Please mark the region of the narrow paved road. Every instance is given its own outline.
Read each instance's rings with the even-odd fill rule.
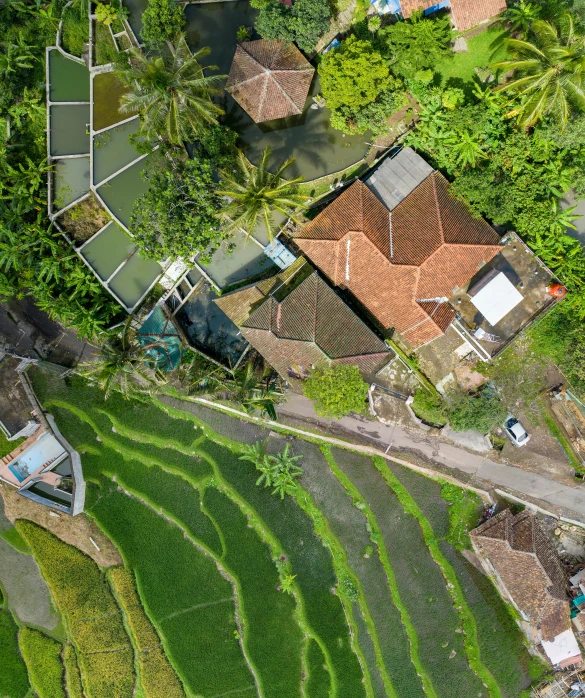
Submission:
[[[279,413],[311,421],[326,427],[335,424],[342,427],[344,431],[368,438],[380,444],[384,450],[389,447],[388,454],[393,451],[418,453],[425,459],[453,469],[461,471],[493,484],[497,488],[509,490],[540,500],[544,509],[548,505],[565,509],[567,515],[585,523],[585,485],[576,485],[572,487],[558,483],[541,475],[525,471],[519,467],[497,463],[480,454],[471,453],[460,447],[442,441],[431,436],[420,436],[397,426],[393,426],[354,417],[345,417],[340,420],[330,420],[316,416],[312,402],[302,396],[290,393],[286,403],[279,407]]]

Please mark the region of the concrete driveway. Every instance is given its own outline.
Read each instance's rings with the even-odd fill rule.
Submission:
[[[530,472],[511,464],[498,463],[483,455],[470,452],[459,446],[447,443],[432,434],[420,435],[399,426],[386,425],[355,416],[347,416],[339,420],[329,420],[316,415],[312,402],[303,396],[290,393],[286,402],[277,409],[285,422],[287,416],[311,422],[339,434],[341,430],[347,437],[356,436],[359,442],[368,441],[389,455],[393,452],[411,454],[421,459],[467,475],[467,479],[484,481],[496,488],[508,490],[520,497],[537,500],[543,508],[554,508],[560,510],[560,514],[585,523],[585,486],[574,481],[573,485],[561,484],[546,476]]]

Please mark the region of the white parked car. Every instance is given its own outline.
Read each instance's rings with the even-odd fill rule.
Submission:
[[[518,447],[521,447],[527,444],[530,439],[530,435],[526,431],[519,421],[510,414],[503,425],[504,430],[506,434],[511,440],[514,445]]]

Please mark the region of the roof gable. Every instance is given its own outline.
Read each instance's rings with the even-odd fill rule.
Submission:
[[[243,42],[237,46],[233,61],[225,88],[248,114],[257,122],[271,120],[302,113],[315,70],[294,45],[280,40],[261,40]]]

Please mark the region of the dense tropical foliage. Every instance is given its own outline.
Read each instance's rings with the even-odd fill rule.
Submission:
[[[360,414],[366,412],[367,404],[368,384],[364,381],[360,372],[356,366],[347,364],[336,364],[329,367],[315,369],[303,384],[303,392],[305,396],[314,401],[317,414],[338,419],[352,412]]]
[[[52,227],[46,213],[47,185],[45,94],[45,46],[54,44],[55,29],[52,17],[62,10],[64,3],[54,0],[51,11],[32,2],[4,3],[0,4],[0,77],[1,81],[0,98],[0,295],[4,299],[33,295],[39,306],[51,316],[76,329],[84,336],[93,337],[103,331],[120,310],[66,242]]]

